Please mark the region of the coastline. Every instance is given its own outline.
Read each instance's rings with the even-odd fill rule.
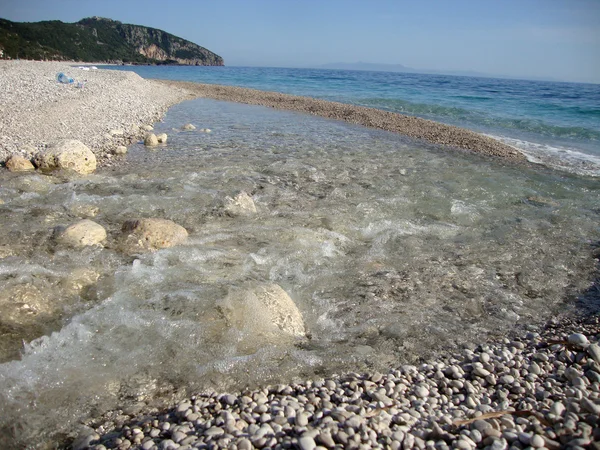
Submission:
[[[525,156],[517,149],[492,138],[466,129],[412,116],[382,110],[307,97],[232,86],[205,84],[190,82],[153,79],[160,84],[185,90],[198,97],[256,105],[320,116],[325,118],[344,121],[354,124],[396,133],[434,144],[462,149],[489,156],[522,161],[526,160]]]
[[[337,417],[328,405],[305,405],[307,424],[303,422],[297,410],[285,420],[290,426],[291,433],[287,435],[289,445],[312,449],[311,439],[326,447],[332,447],[327,431],[330,421],[322,420],[326,417],[338,418],[343,417],[346,428],[350,426],[366,445],[381,445],[425,448],[422,444],[428,440],[443,441],[449,447],[453,445],[482,446],[502,440],[506,442],[516,434],[523,433],[529,441],[543,433],[543,422],[535,414],[510,421],[503,421],[499,416],[488,420],[490,427],[473,423],[457,426],[453,423],[454,419],[476,417],[488,408],[477,408],[482,405],[490,405],[491,392],[506,390],[511,392],[509,408],[519,409],[517,401],[522,396],[531,401],[524,403],[530,411],[541,410],[546,420],[559,424],[566,422],[568,414],[579,408],[583,416],[587,411],[580,398],[569,397],[566,389],[577,389],[575,382],[565,377],[565,366],[581,372],[586,368],[594,372],[595,368],[585,349],[566,345],[567,334],[583,332],[593,340],[598,338],[598,321],[588,323],[587,329],[583,323],[568,317],[563,321],[553,324],[549,334],[540,336],[533,333],[531,338],[520,337],[510,343],[505,342],[489,350],[486,346],[460,362],[451,363],[449,359],[442,364],[458,365],[469,374],[461,388],[450,387],[451,377],[446,380],[451,389],[459,389],[446,397],[456,396],[459,404],[453,403],[463,416],[454,416],[449,411],[450,423],[441,423],[436,429],[432,424],[441,417],[426,405],[430,398],[440,399],[434,395],[422,397],[422,385],[430,383],[437,375],[436,366],[440,361],[431,363],[429,367],[391,369],[392,376],[373,374],[295,384],[289,394],[284,389],[275,388],[238,393],[240,398],[249,396],[251,407],[245,420],[238,417],[244,408],[239,398],[230,403],[229,394],[211,394],[205,397],[197,396],[183,412],[178,409],[187,402],[180,402],[175,409],[168,411],[141,411],[154,414],[162,426],[155,439],[157,448],[167,448],[168,444],[159,443],[170,440],[179,445],[189,435],[184,430],[188,423],[198,436],[206,439],[206,443],[218,445],[219,439],[227,439],[227,424],[233,416],[236,427],[242,427],[227,444],[234,443],[239,448],[272,444],[272,439],[279,438],[274,431],[276,421],[267,421],[263,415],[268,412],[256,413],[265,406],[274,418],[280,417],[279,410],[282,400],[290,402],[293,397],[325,394],[333,398],[344,383],[355,383],[356,392],[360,392],[357,413],[345,418],[341,411]],[[4,160],[8,153],[28,154],[25,145],[35,146],[36,150],[44,149],[43,143],[54,139],[66,130],[70,133],[70,137],[79,138],[90,145],[103,167],[110,166],[115,160],[110,156],[113,146],[126,144],[143,135],[142,124],[150,124],[159,119],[170,106],[187,99],[202,97],[253,104],[301,112],[399,133],[438,144],[482,153],[486,155],[517,160],[525,160],[519,152],[494,140],[470,131],[425,120],[377,110],[308,98],[234,87],[156,80],[145,80],[129,72],[122,76],[112,72],[107,76],[101,75],[95,88],[91,82],[88,89],[61,92],[62,98],[37,96],[32,101],[1,105],[12,115],[30,111],[34,102],[45,99],[35,113],[18,122],[3,123],[0,135],[9,136],[18,130],[19,140],[13,139],[0,145],[0,157]],[[94,430],[79,437],[93,448],[127,448],[126,440],[135,447],[136,424],[142,424],[149,417],[142,417],[139,412],[128,414],[121,411],[115,413],[103,422],[94,421]],[[509,386],[501,383],[494,384],[470,372],[487,357],[482,357],[483,353],[497,354],[517,348],[517,353],[526,355],[515,363],[528,373]],[[540,362],[535,355],[546,352],[550,361],[562,361],[562,370],[548,371],[547,379],[558,379],[565,385],[562,393],[551,392],[536,404],[536,389],[545,378],[538,374],[532,381],[526,377],[536,372],[531,366]],[[587,439],[588,444],[596,435],[596,430],[598,423],[587,436],[583,425],[572,433],[573,439]],[[557,416],[547,400],[563,403],[567,411]],[[120,102],[124,91],[133,85],[139,86],[129,101]],[[390,381],[398,385],[405,383],[407,392],[387,392]],[[335,431],[333,435],[334,446],[345,446],[344,435]],[[590,386],[598,385],[597,381],[587,381],[583,375],[576,378],[592,392]],[[160,427],[141,425],[142,438]],[[547,448],[564,442],[550,437],[544,443]],[[118,428],[126,426],[118,437],[110,433],[110,425]],[[70,128],[69,120],[81,115],[76,127]],[[110,136],[111,129],[123,129],[123,135]],[[201,412],[197,424],[187,416]],[[336,386],[328,393],[321,388],[332,383]],[[255,421],[256,429],[249,430],[249,416]],[[592,405],[598,405],[598,395],[591,397]],[[360,423],[351,417],[369,417]],[[177,442],[176,432],[187,434]],[[47,123],[40,127],[40,118],[46,118]],[[120,117],[116,120],[109,113],[114,111]],[[342,402],[334,406],[343,409],[347,406]],[[493,410],[505,407],[491,403]],[[471,392],[468,383],[476,387],[476,392]],[[270,397],[267,403],[262,402],[262,396]],[[552,340],[562,342],[553,346],[549,344]],[[165,422],[171,422],[170,429],[163,426]],[[99,442],[95,439],[96,433],[101,434]],[[91,79],[90,72],[85,72],[84,76]],[[378,439],[372,442],[372,431]],[[141,96],[137,104],[133,96]],[[270,422],[271,432],[264,426]],[[585,418],[576,424],[586,424]],[[56,117],[63,123],[58,127]],[[434,393],[434,385],[427,387]],[[38,141],[44,132],[44,141]],[[413,416],[412,411],[416,411],[419,417]],[[571,352],[566,357],[560,353]],[[498,365],[505,364],[499,358]],[[501,417],[512,417],[510,413]],[[492,431],[482,432],[479,428]],[[475,406],[468,402],[473,399]]]
[[[182,101],[200,97],[262,106],[304,113],[401,134],[409,137],[450,148],[457,148],[492,157],[525,162],[526,158],[519,150],[487,136],[465,129],[411,116],[370,108],[305,97],[237,87],[173,81],[144,79],[132,72],[104,70],[81,71],[75,63],[27,61],[1,61],[0,106],[0,163],[13,154],[29,158],[61,139],[77,139],[87,145],[96,156],[99,168],[114,165],[113,151],[117,146],[128,145],[145,136],[144,127],[161,119],[170,107]],[[61,71],[84,85],[79,90],[73,85],[60,85],[55,75]]]

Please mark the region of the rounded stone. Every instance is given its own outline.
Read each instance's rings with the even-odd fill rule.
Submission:
[[[62,169],[71,170],[81,174],[88,174],[96,171],[96,157],[86,145],[79,141],[75,140],[64,140],[55,144],[45,151],[37,153],[34,157],[34,163],[40,170],[47,171]]]
[[[242,191],[236,195],[232,198],[230,197],[226,197],[224,205],[224,209],[227,214],[231,216],[249,216],[257,213],[255,204],[251,196],[249,196],[246,192]]]
[[[580,333],[574,333],[568,336],[568,342],[576,346],[583,348],[587,347],[589,344],[589,342],[586,336]]]
[[[126,146],[117,146],[113,151],[114,154],[117,155],[124,155],[126,154],[128,150]]]
[[[313,450],[316,448],[316,444],[314,439],[310,436],[304,436],[299,438],[298,443],[299,447],[303,450]]]
[[[145,218],[147,219],[129,220],[124,223],[122,227],[122,234],[125,241],[123,245],[128,249],[154,250],[171,247],[179,244],[186,240],[188,236],[187,231],[181,226],[167,219],[153,218]]]
[[[56,230],[57,232],[56,241],[61,244],[73,247],[80,247],[98,245],[107,238],[106,230],[102,226],[95,222],[87,219],[84,219],[61,230]]]
[[[144,139],[144,145],[147,146],[151,147],[152,146],[157,146],[159,143],[157,136],[153,133],[150,133],[146,135]]]
[[[21,156],[17,155],[12,155],[6,160],[5,165],[7,169],[11,172],[23,172],[34,171],[35,168],[31,161]]]
[[[226,298],[217,303],[218,309],[231,326],[251,331],[255,335],[260,335],[275,339],[283,333],[299,337],[305,336],[306,332],[302,315],[294,302],[284,290],[278,284],[263,284],[250,287],[247,291],[232,289]]]
[[[189,131],[197,129],[196,128],[193,124],[189,123],[187,124],[186,124],[181,128],[185,131]]]
[[[166,133],[161,133],[156,136],[159,143],[166,143],[168,137]]]

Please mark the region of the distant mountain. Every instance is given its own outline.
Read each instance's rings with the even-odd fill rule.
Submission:
[[[467,70],[463,71],[449,70],[439,70],[417,69],[412,68],[399,64],[390,64],[370,63],[358,62],[356,63],[333,63],[316,66],[316,68],[324,69],[341,70],[376,71],[414,73],[422,74],[445,75],[490,78],[521,79],[527,79],[541,81],[558,81],[551,77],[528,77],[505,75],[497,75]]]
[[[338,63],[334,63],[326,64],[318,66],[318,68],[328,69],[343,70],[352,70],[375,71],[400,72],[414,72],[415,70],[400,64],[390,64],[368,63],[361,62],[353,63],[347,63],[342,62]]]
[[[394,72],[416,73],[427,74],[440,74],[457,75],[479,77],[489,77],[490,75],[473,71],[442,71],[436,70],[416,69],[405,66],[401,64],[392,64],[370,63],[358,62],[356,63],[331,63],[318,66],[318,68],[328,69],[347,70],[377,71]]]
[[[127,24],[101,17],[84,18],[76,23],[64,23],[60,21],[46,21],[30,23],[21,23],[0,19],[0,48],[4,53],[4,57],[25,59],[72,60],[86,62],[130,63],[137,64],[166,64],[220,66],[224,65],[223,58],[205,48],[161,30],[149,27]]]

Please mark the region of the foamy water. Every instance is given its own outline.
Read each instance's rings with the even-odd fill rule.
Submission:
[[[2,359],[0,367],[0,418],[5,445],[15,440],[54,441],[85,418],[119,406],[159,405],[196,389],[228,389],[343,371],[378,370],[506,332],[516,325],[541,323],[590,284],[594,262],[589,249],[598,241],[599,189],[597,180],[545,169],[514,165],[430,147],[389,133],[277,110],[199,99],[173,107],[155,131],[169,133],[168,143],[153,151],[134,144],[123,169],[105,170],[81,179],[2,173],[0,180],[0,218],[2,222],[0,272],[3,290],[22,300],[19,306],[2,299]],[[303,316],[309,337],[305,339],[267,339],[256,331],[261,325],[255,317],[234,325],[223,320],[217,305],[229,296],[246,292],[266,283],[279,284],[295,302]],[[115,244],[122,222],[137,217],[166,217],[185,227],[191,234],[186,244],[148,254],[124,255]],[[108,229],[107,246],[76,251],[55,246],[51,238],[53,227],[74,222],[88,216]],[[224,198],[242,190],[253,196],[258,214],[248,217],[229,217],[221,209]],[[176,131],[188,121],[198,126],[195,132]],[[198,131],[207,126],[213,133]]]

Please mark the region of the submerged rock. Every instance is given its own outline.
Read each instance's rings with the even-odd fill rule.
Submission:
[[[64,229],[56,229],[57,234],[56,239],[58,243],[73,247],[80,247],[93,245],[97,245],[106,239],[107,235],[106,230],[102,226],[97,223],[87,219],[81,221],[71,225]]]
[[[147,146],[157,146],[159,142],[157,137],[155,134],[151,133],[150,133],[146,135],[144,139],[144,145]]]
[[[47,150],[36,154],[34,158],[34,163],[39,169],[48,171],[60,169],[65,169],[74,171],[81,174],[88,174],[94,172],[96,168],[96,157],[86,145],[79,141],[70,139],[58,142]]]
[[[34,171],[35,169],[31,161],[21,156],[17,155],[12,155],[7,159],[5,164],[7,169],[12,172],[19,172]]]
[[[240,192],[232,198],[227,196],[224,203],[224,210],[228,215],[233,216],[247,216],[255,214],[257,212],[255,204],[251,196],[249,196],[245,191]]]
[[[303,337],[307,334],[302,315],[294,302],[284,290],[278,284],[262,284],[254,287],[246,291],[232,290],[226,298],[219,302],[217,306],[231,327],[267,337],[282,333],[297,337]]]
[[[196,128],[193,124],[189,123],[187,124],[185,124],[182,128],[182,130],[187,131],[195,130]]]
[[[0,293],[0,312],[1,322],[8,323],[14,325],[28,325],[38,320],[38,316],[48,316],[54,312],[54,308],[47,297],[42,291],[33,285],[29,284],[16,284],[18,285],[4,286]]]
[[[168,137],[166,133],[162,133],[157,135],[157,139],[159,143],[166,143]]]
[[[172,247],[181,243],[187,239],[188,235],[187,231],[181,226],[168,219],[150,218],[135,220],[129,220],[124,223],[122,227],[122,232],[125,246],[127,250],[156,250],[162,248]]]

